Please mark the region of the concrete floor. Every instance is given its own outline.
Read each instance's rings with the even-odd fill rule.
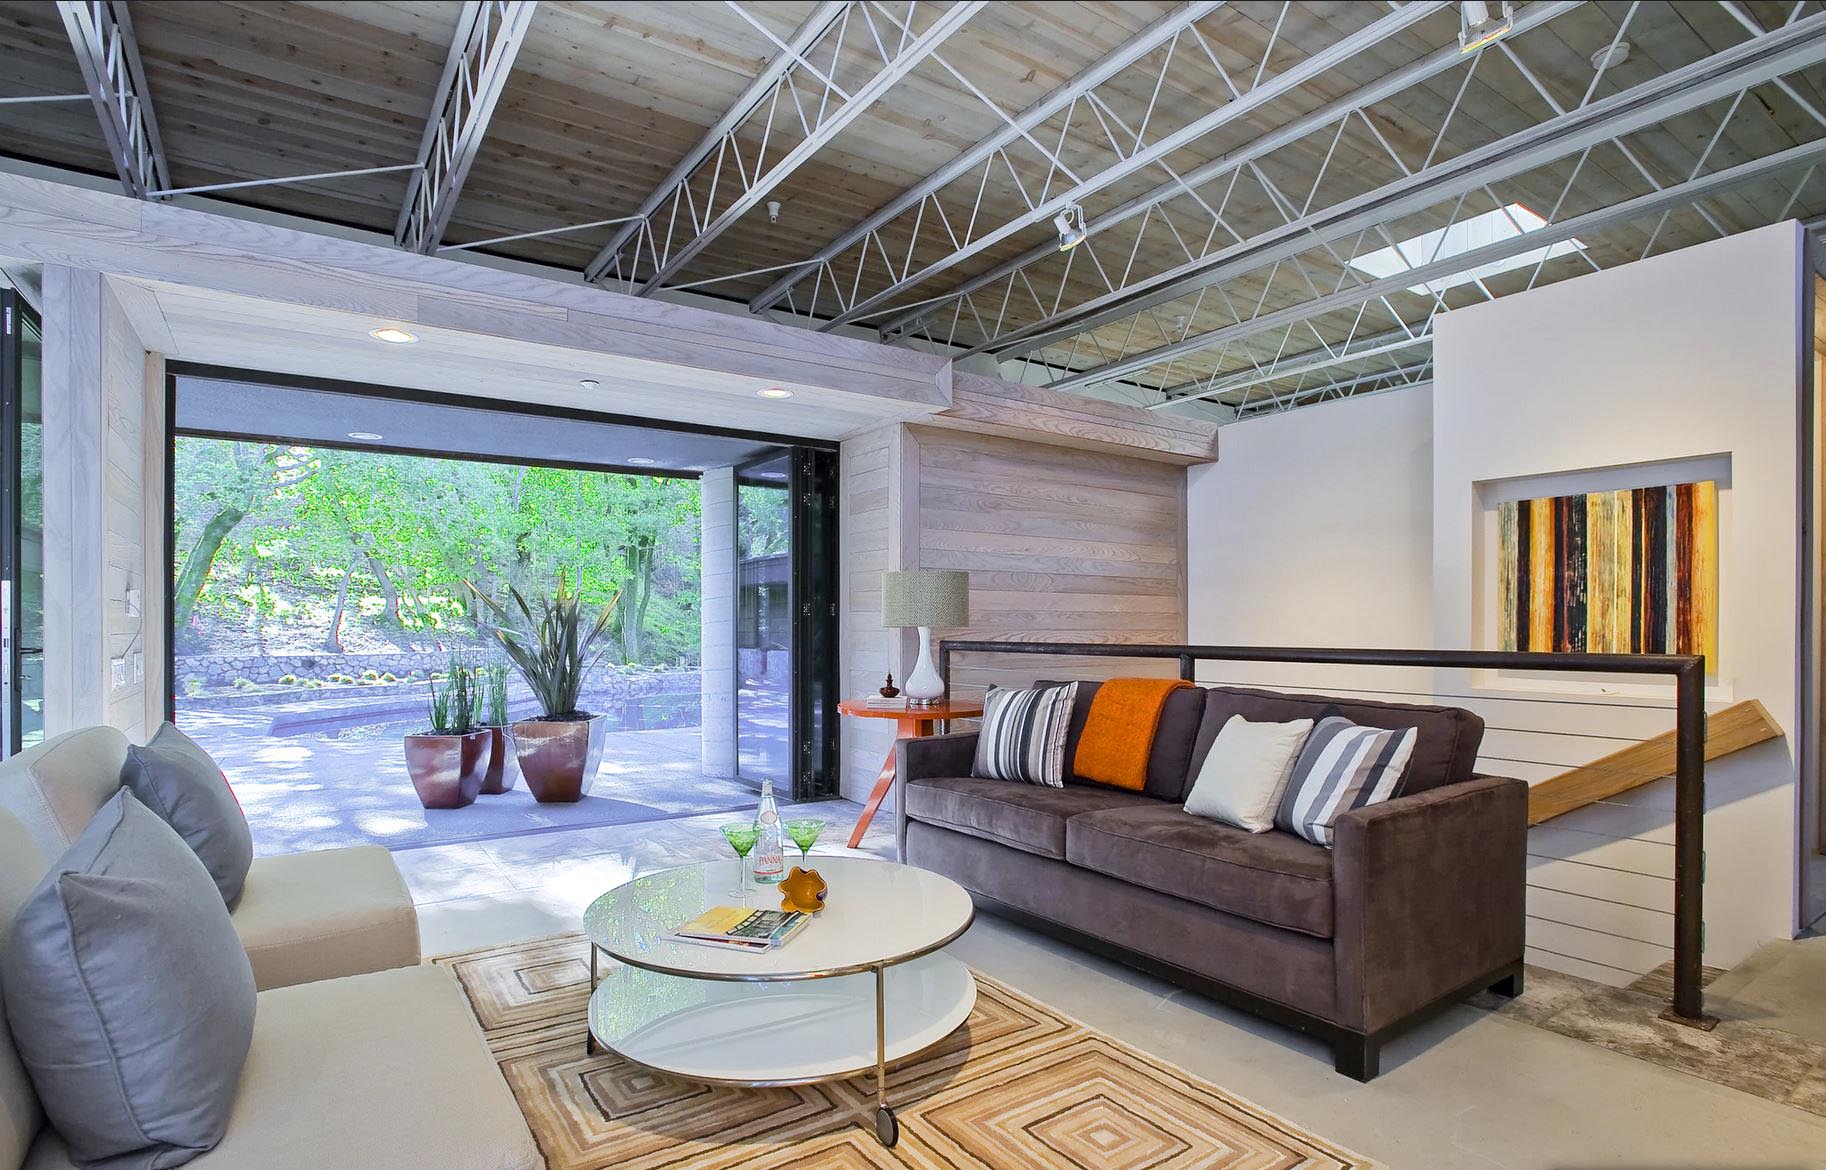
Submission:
[[[1618,1167],[1634,1170],[1790,1170],[1826,1167],[1826,1119],[1471,1007],[1458,1007],[1394,1042],[1383,1054],[1384,1075],[1367,1086],[1339,1077],[1320,1044],[985,916],[952,949],[962,960],[1053,1007],[1399,1170],[1472,1170],[1483,1167],[1553,1170]],[[717,827],[727,817],[707,815],[646,826],[615,826],[505,841],[404,851],[396,855],[418,902],[426,954],[464,950],[579,929],[582,909],[601,892],[638,872],[725,855]],[[1826,939],[1779,945],[1714,985],[1715,994],[1737,1006],[1826,1029]],[[849,801],[803,807],[833,820],[814,853],[839,853],[861,807]],[[891,817],[883,814],[870,828],[864,851],[887,857],[892,851]]]

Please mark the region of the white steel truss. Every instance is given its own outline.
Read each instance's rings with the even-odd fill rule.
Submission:
[[[1826,59],[1826,14],[1818,14],[1737,45],[1602,100],[1584,103],[1491,144],[1407,173],[1395,181],[1314,212],[1289,218],[1279,227],[1214,250],[1163,271],[1126,282],[1123,286],[981,346],[999,354],[1029,352],[1288,260],[1314,247],[1341,240],[1643,129]]]
[[[136,198],[151,198],[171,184],[127,6],[122,0],[59,0],[57,7],[79,63],[88,92],[98,114],[108,149],[127,194]]]
[[[1274,76],[1265,76],[1266,62],[1277,46],[1270,42],[1250,89],[1239,89],[1221,66],[1209,41],[1192,24],[1185,27],[1191,36],[1170,41],[1147,107],[1137,128],[1130,126],[1091,89],[1066,107],[1061,141],[1082,106],[1085,120],[1094,120],[1102,140],[1097,144],[1107,163],[1080,180],[1047,153],[1038,198],[1020,188],[1027,211],[995,225],[979,225],[980,189],[968,220],[959,227],[943,211],[921,216],[929,200],[920,201],[910,230],[912,241],[899,262],[880,241],[884,228],[864,235],[845,253],[830,258],[815,270],[832,278],[819,284],[806,307],[793,309],[822,319],[818,327],[826,330],[876,315],[903,293],[1134,174],[1160,166],[1175,183],[1179,178],[1165,165],[1168,158],[1191,143],[1262,108],[1449,5],[1431,0],[1412,0]],[[1230,100],[1175,130],[1148,140],[1147,132],[1161,98],[1162,85],[1185,39],[1194,44],[1183,59],[1208,63],[1231,93]],[[928,263],[916,264],[913,255],[921,229],[942,233],[951,250]],[[818,304],[819,293],[828,291],[837,305],[828,317]]]
[[[1096,236],[1137,216],[1144,217],[1138,237],[1151,229],[1171,235],[1177,232],[1164,206],[1255,163],[1264,156],[1360,113],[1366,108],[1451,69],[1462,67],[1468,59],[1452,44],[1380,78],[1221,157],[1185,173],[1090,219],[1088,226],[1090,239],[1080,248],[1094,256]],[[1025,294],[1033,299],[1034,267],[1059,258],[1057,248],[1048,240],[930,300],[887,319],[880,328],[885,339],[918,334],[927,323],[945,318],[948,306],[961,310],[969,299],[970,316],[980,323],[982,310],[972,298],[981,291],[991,290],[982,298],[995,322],[984,329],[991,339],[970,350],[977,353],[1015,335],[1001,331],[1001,316],[1012,302]],[[1582,6],[1586,0],[1545,0],[1528,6],[1516,15],[1511,38]],[[947,346],[958,346],[956,324],[964,314],[953,311],[951,333],[942,339]],[[1044,314],[1050,306],[1036,298],[1033,304]],[[1106,266],[1092,262],[1084,266],[1101,273]],[[1213,217],[1221,219],[1221,202]],[[1198,208],[1209,211],[1209,205],[1201,202]]]
[[[395,242],[403,247],[426,254],[436,251],[538,4],[534,0],[469,0],[465,3],[419,148],[417,166],[396,223]]]
[[[814,272],[836,290],[839,277],[830,262],[859,243],[861,256],[888,250],[880,229],[912,211],[922,223],[929,213],[937,221],[945,214],[935,195],[950,184],[985,170],[979,189],[986,186],[989,173],[1004,167],[1010,175],[1017,173],[1005,150],[1018,140],[1029,139],[1040,125],[1069,108],[1088,93],[1180,35],[1182,29],[1221,6],[1223,0],[1204,0],[1185,4],[1163,16],[1080,74],[1071,78],[956,158],[838,237],[803,264],[797,266],[749,302],[750,311],[762,313]],[[1034,148],[1045,153],[1045,148],[1033,142]]]
[[[1403,372],[1426,353],[1432,316],[1446,306],[1442,280],[1463,288],[1453,296],[1495,296],[1488,283],[1507,289],[1537,283],[1548,268],[1565,276],[1582,266],[1593,270],[1636,258],[1620,241],[1648,256],[1663,241],[1671,216],[1681,214],[1685,243],[1703,226],[1720,235],[1769,222],[1774,202],[1785,200],[1776,219],[1788,218],[1812,183],[1815,211],[1826,170],[1813,142],[1710,175],[1704,173],[1733,118],[1759,119],[1777,116],[1770,103],[1792,102],[1804,127],[1826,127],[1826,115],[1783,76],[1826,60],[1825,17],[1801,15],[1815,4],[1788,5],[1787,23],[1770,34],[1733,0],[1720,4],[1751,35],[1748,41],[1714,54],[1684,72],[1596,101],[1602,67],[1571,112],[1546,89],[1514,51],[1515,35],[1495,46],[1549,107],[1551,123],[1576,136],[1566,150],[1551,150],[1552,135],[1526,142],[1515,135],[1483,154],[1512,176],[1520,170],[1504,160],[1539,145],[1515,201],[1497,195],[1503,176],[1494,171],[1430,188],[1412,180],[1451,174],[1426,162],[1412,169],[1383,141],[1402,178],[1337,207],[1360,211],[1394,195],[1429,192],[1383,210],[1350,224],[1356,238],[1340,250],[1329,240],[1281,233],[1286,243],[1259,263],[1229,267],[1215,280],[1177,291],[1183,299],[1110,315],[1111,328],[1060,329],[1058,338],[1073,337],[1070,353],[1030,353],[1027,359],[1055,372],[1050,386],[1068,390],[1122,378],[1170,402],[1209,397],[1252,411],[1265,401],[1300,403],[1375,387],[1389,380],[1367,368],[1379,354]],[[1446,232],[1489,206],[1510,206],[1529,193],[1552,202],[1547,235],[1528,231],[1507,242],[1371,281],[1351,263],[1395,243],[1388,231],[1400,217]],[[1658,179],[1623,135],[1648,127],[1666,141],[1678,115],[1680,140],[1704,143],[1690,169],[1683,160],[1670,186]],[[951,336],[967,311],[985,338],[1015,333],[985,321],[965,296],[952,299]],[[1622,159],[1622,167],[1585,185],[1600,189],[1573,194],[1595,151]],[[1487,282],[1488,264],[1505,258],[1526,257],[1527,267],[1499,282]],[[1285,224],[1305,217],[1298,204],[1279,196],[1273,204]],[[1422,290],[1433,294],[1422,316],[1395,307]],[[1708,135],[1695,129],[1707,106],[1724,108]],[[1599,246],[1546,252],[1547,246],[1576,236]],[[1335,288],[1326,296],[1314,283],[1314,271],[1336,273]],[[1648,194],[1638,198],[1618,178],[1631,171]],[[1755,199],[1719,196],[1754,181]],[[1630,7],[1611,44],[1624,39],[1638,6]],[[1191,325],[1201,311],[1218,317],[1218,327]],[[1438,132],[1441,140],[1463,94],[1462,86]],[[950,339],[926,327],[921,335],[939,345]],[[1733,140],[1729,148],[1741,158],[1746,143]],[[1665,173],[1677,166],[1665,155],[1658,160]],[[1519,26],[1540,4],[1516,14]],[[1277,279],[1290,287],[1271,297]],[[1018,343],[999,352],[1038,348]]]
[[[815,153],[863,113],[983,8],[987,0],[959,0],[946,6],[912,0],[899,15],[879,0],[854,0],[819,28],[820,11],[802,26],[799,34],[811,34],[802,49],[778,40],[733,0],[724,1],[780,47],[778,75],[763,87],[752,87],[712,131],[716,139],[702,141],[646,202],[638,222],[625,226],[585,270],[586,280],[615,282],[642,296],[661,288]],[[845,48],[861,42],[873,73],[852,90],[838,83]],[[797,136],[796,144],[770,158],[769,148]],[[917,35],[914,31],[926,11],[936,13]]]
[[[1362,309],[1370,302],[1577,237],[1595,236],[1619,225],[1670,212],[1740,186],[1800,170],[1803,175],[1795,185],[1782,218],[1826,157],[1826,139],[1820,139],[1678,183],[1616,204],[1562,220],[1550,217],[1547,227],[1414,267],[1399,273],[1248,318],[1048,383],[1051,389],[1071,389],[1169,364],[1189,354],[1232,345],[1245,339],[1287,326],[1290,337],[1293,328],[1335,312],[1358,310],[1351,333],[1367,318]],[[1430,330],[1431,318],[1444,308],[1443,294],[1435,292],[1426,322],[1402,326],[1417,334]],[[1339,352],[1349,352],[1352,341],[1347,337]],[[1531,286],[1547,261],[1537,264]],[[1200,392],[1176,400],[1205,396]]]

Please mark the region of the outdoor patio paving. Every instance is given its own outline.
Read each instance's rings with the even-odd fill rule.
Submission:
[[[194,710],[180,712],[180,727],[213,754],[229,778],[249,820],[258,854],[282,853],[368,843],[396,849],[656,821],[754,808],[756,789],[737,781],[704,776],[700,769],[700,734],[697,728],[608,732],[602,764],[589,796],[571,805],[540,805],[520,786],[505,794],[481,797],[469,807],[455,810],[423,810],[407,775],[399,738],[375,736],[344,739],[313,735],[270,736],[269,717],[256,712]]]

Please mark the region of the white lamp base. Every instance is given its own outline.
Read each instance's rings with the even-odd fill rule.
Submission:
[[[910,706],[930,706],[942,702],[945,694],[945,685],[935,666],[931,651],[931,631],[929,627],[918,627],[919,655],[913,670],[904,681],[903,689]]]

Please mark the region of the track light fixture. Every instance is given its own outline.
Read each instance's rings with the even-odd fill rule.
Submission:
[[[1058,251],[1068,251],[1084,241],[1089,236],[1083,208],[1075,203],[1069,204],[1056,215],[1053,221],[1059,235]]]
[[[1053,221],[1059,236],[1058,251],[1067,251],[1075,247],[1089,237],[1083,208],[1075,203],[1066,205],[1055,217]]]
[[[1461,7],[1461,28],[1458,36],[1461,52],[1469,54],[1481,50],[1513,31],[1514,21],[1513,4],[1508,0],[1501,0],[1501,17],[1493,16],[1488,0],[1463,0]]]

